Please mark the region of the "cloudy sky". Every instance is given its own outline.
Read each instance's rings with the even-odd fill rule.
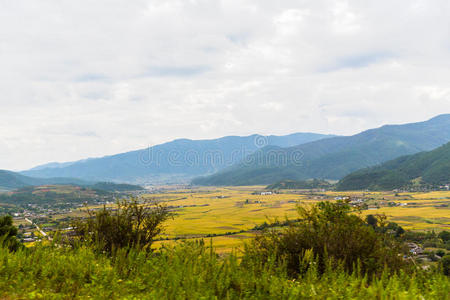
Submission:
[[[329,1],[197,0],[163,0],[159,1],[129,0],[69,0],[0,0],[0,169],[20,170],[51,161],[68,161],[117,153],[145,147],[177,138],[210,138],[228,135],[269,134],[285,134],[295,132],[309,132],[351,134],[388,123],[404,123],[424,120],[439,114],[450,112],[450,0]]]

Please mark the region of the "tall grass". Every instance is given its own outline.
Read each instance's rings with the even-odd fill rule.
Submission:
[[[97,254],[91,249],[86,247],[72,248],[39,245],[32,249],[22,249],[12,253],[5,247],[0,248],[0,298],[13,299],[70,299],[74,298],[113,299],[449,299],[450,291],[449,278],[436,272],[417,271],[413,274],[398,273],[390,276],[387,271],[379,277],[371,279],[356,270],[351,274],[344,272],[342,268],[332,268],[331,263],[321,275],[314,266],[315,260],[312,254],[302,257],[312,265],[306,273],[295,279],[288,277],[286,267],[277,263],[257,263],[242,265],[234,253],[222,259],[209,247],[200,242],[195,243],[182,243],[170,248],[164,248],[153,254],[135,250],[119,250],[112,256]]]

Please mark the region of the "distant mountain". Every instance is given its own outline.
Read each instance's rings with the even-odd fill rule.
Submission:
[[[36,178],[25,176],[15,172],[3,170],[0,170],[0,188],[15,189],[24,187],[29,186],[35,186],[51,184],[73,184],[82,185],[91,184],[87,181],[71,178]]]
[[[64,164],[53,164],[45,166],[40,166],[20,173],[28,176],[49,178],[50,177],[72,177],[95,181],[106,181],[140,183],[172,183],[189,182],[193,177],[213,173],[238,162],[248,155],[267,145],[274,145],[282,147],[287,147],[331,137],[333,136],[310,133],[296,133],[285,136],[269,136],[253,135],[244,137],[232,136],[209,140],[195,140],[181,139],[149,148],[115,155]]]
[[[284,180],[274,184],[272,184],[266,187],[266,189],[271,190],[295,189],[309,189],[328,188],[332,186],[328,181],[321,180],[317,179],[313,179],[311,180],[304,180],[300,181],[290,180]]]
[[[340,179],[346,175],[361,168],[373,166],[401,156],[434,149],[450,141],[450,113],[436,117],[424,122],[399,125],[388,125],[375,129],[368,130],[352,136],[330,138],[303,144],[298,146],[285,148],[275,147],[266,147],[245,158],[242,162],[210,176],[194,179],[192,183],[199,185],[244,185],[269,184],[287,179],[296,180],[304,180],[312,178],[333,179]]]
[[[37,166],[29,170],[32,171],[36,171],[46,169],[57,168],[61,168],[69,166],[77,162],[64,162],[66,163],[51,162],[46,164]],[[83,161],[78,161],[78,162],[82,162]]]
[[[337,189],[342,190],[358,190],[362,189],[381,190],[390,190],[413,185],[425,185],[438,186],[450,183],[450,143],[431,151],[405,156],[395,159],[378,166],[357,171],[346,176],[337,184]]]

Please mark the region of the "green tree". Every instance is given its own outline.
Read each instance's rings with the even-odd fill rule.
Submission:
[[[158,204],[149,202],[139,203],[138,198],[131,198],[127,200],[119,201],[114,209],[110,209],[104,206],[100,211],[89,211],[89,218],[76,220],[73,225],[75,229],[76,234],[81,242],[90,244],[99,251],[111,254],[116,250],[122,248],[134,248],[151,251],[151,246],[155,237],[161,233],[163,229],[163,222],[169,217],[169,213],[166,207]]]
[[[444,242],[445,244],[445,242],[450,241],[450,232],[448,231],[443,231],[439,233],[438,237],[442,239]]]
[[[352,272],[357,265],[363,273],[376,274],[381,274],[386,266],[395,271],[406,265],[398,254],[402,253],[400,246],[391,236],[381,232],[377,232],[357,215],[352,213],[350,207],[347,203],[339,202],[321,202],[310,207],[299,206],[298,210],[300,217],[300,222],[292,224],[286,229],[281,231],[273,230],[264,232],[256,237],[251,244],[247,247],[243,262],[248,264],[252,261],[269,261],[274,258],[278,261],[287,265],[290,275],[294,276],[299,273],[305,272],[310,266],[310,261],[305,264],[305,256],[309,255],[316,258],[318,271],[323,272],[330,263],[336,267],[340,265],[348,272]]]
[[[20,247],[21,243],[17,240],[16,235],[17,237],[18,230],[13,224],[13,220],[11,216],[8,215],[0,217],[0,243],[1,241],[3,246],[7,246],[11,251],[15,251]]]
[[[450,255],[446,255],[442,257],[441,262],[442,268],[444,275],[450,276]]]
[[[378,221],[376,217],[374,215],[370,214],[366,216],[366,220],[367,224],[371,225],[374,228],[376,228],[378,223]]]

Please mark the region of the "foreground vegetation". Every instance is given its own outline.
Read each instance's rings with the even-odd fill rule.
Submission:
[[[156,251],[149,251],[154,238],[167,216],[167,211],[164,207],[151,205],[146,210],[135,201],[119,203],[116,210],[104,209],[93,213],[88,220],[79,220],[80,231],[76,234],[48,243],[41,243],[31,248],[20,247],[12,250],[7,248],[12,236],[0,240],[0,298],[62,299],[69,298],[131,299],[447,299],[450,292],[450,280],[444,275],[450,266],[441,263],[425,270],[402,258],[402,250],[396,246],[394,236],[387,231],[380,230],[380,224],[369,224],[350,212],[350,207],[342,202],[324,202],[308,207],[299,207],[301,222],[290,223],[288,227],[264,231],[248,244],[240,256],[234,252],[225,256],[217,255],[213,248],[202,240],[194,242],[182,242],[172,246],[165,246]],[[143,238],[144,232],[134,226],[140,222],[151,234]],[[6,226],[11,226],[9,218]]]
[[[248,264],[243,267],[233,254],[223,259],[201,243],[184,243],[172,248],[166,248],[154,254],[136,251],[119,251],[112,257],[96,254],[92,249],[84,247],[73,249],[40,246],[32,250],[20,250],[13,253],[4,248],[0,248],[0,297],[13,299],[18,298],[53,299],[69,298],[138,299],[309,299],[437,299],[447,299],[450,289],[449,279],[441,274],[418,271],[415,275],[401,272],[396,275],[389,276],[387,271],[374,280],[355,271],[349,274],[338,268],[334,269],[328,268],[321,276],[315,268],[310,268],[307,273],[295,278],[288,277],[285,267],[273,264]]]

